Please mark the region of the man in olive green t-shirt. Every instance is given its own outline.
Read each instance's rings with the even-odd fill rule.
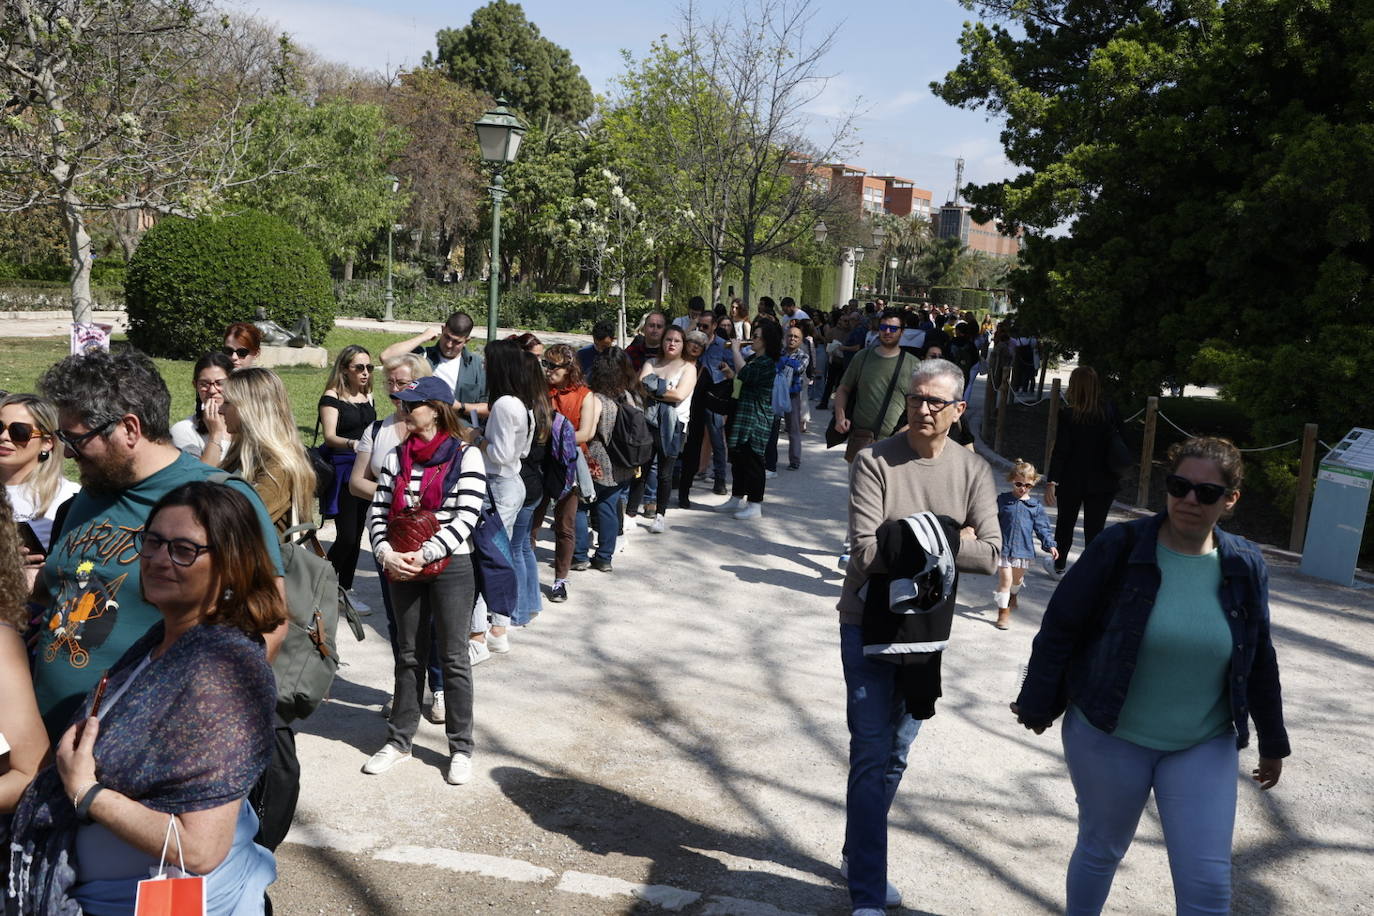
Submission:
[[[835,431],[849,434],[845,456],[850,463],[859,451],[874,441],[893,435],[904,423],[907,380],[919,362],[900,348],[903,325],[900,309],[890,308],[883,311],[878,326],[878,340],[876,346],[861,351],[853,357],[835,393],[834,403]]]

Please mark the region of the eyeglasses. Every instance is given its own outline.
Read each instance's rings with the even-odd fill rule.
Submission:
[[[899,324],[879,324],[879,331],[890,332],[899,332],[903,330],[903,326]]]
[[[541,364],[545,370],[550,371],[560,370],[569,368],[570,363],[556,363],[547,359],[541,359]]]
[[[1034,487],[1034,483],[1022,481],[1012,481],[1012,486],[1017,489],[1029,489]]]
[[[120,419],[116,418],[107,421],[83,434],[75,434],[60,429],[55,432],[56,437],[72,450],[79,454],[86,443],[95,437],[103,433]]]
[[[209,380],[203,379],[196,382],[195,387],[199,390],[207,390],[213,388],[223,388],[226,379],[217,379]]]
[[[1195,483],[1181,476],[1174,474],[1170,474],[1165,479],[1165,488],[1168,494],[1176,498],[1182,499],[1186,497],[1190,491],[1195,492],[1198,504],[1211,505],[1230,492],[1230,488],[1215,483]]]
[[[11,441],[15,446],[22,447],[26,446],[35,435],[42,436],[48,435],[33,424],[18,422],[12,422],[6,425],[0,425],[0,431],[7,431]]]
[[[918,409],[923,405],[929,408],[932,414],[937,413],[952,405],[961,403],[959,399],[949,400],[926,396],[908,395],[906,399],[909,408]]]
[[[222,350],[223,354],[230,357],[236,357],[240,359],[246,359],[252,352],[249,348],[243,347],[234,348],[226,346]]]
[[[145,530],[134,533],[133,538],[134,544],[140,556],[146,559],[153,559],[161,549],[165,549],[171,562],[178,566],[188,567],[195,563],[201,554],[212,550],[209,545],[197,544],[187,539],[177,538],[169,539]]]
[[[365,364],[354,364],[349,367],[352,371],[372,373],[374,370],[374,364],[367,363]]]

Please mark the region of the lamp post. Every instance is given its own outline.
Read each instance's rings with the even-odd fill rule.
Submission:
[[[823,221],[818,221],[813,228],[815,241],[819,244],[823,244],[827,238],[828,232],[828,228]]]
[[[888,261],[888,267],[891,272],[889,282],[889,303],[895,297],[896,273],[899,263],[899,259],[895,256],[891,256]]]
[[[517,117],[506,108],[506,99],[498,99],[498,107],[485,113],[474,125],[480,147],[482,160],[493,170],[493,182],[489,189],[493,200],[492,233],[489,276],[488,318],[487,343],[496,339],[498,319],[500,261],[499,253],[501,204],[506,194],[501,171],[516,158],[526,127]]]
[[[388,222],[388,250],[386,279],[384,322],[394,322],[393,256],[393,241],[394,223]],[[394,195],[399,191],[400,179],[392,175],[386,176],[392,193]]]

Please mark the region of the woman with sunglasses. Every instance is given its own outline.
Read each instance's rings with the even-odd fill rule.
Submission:
[[[368,351],[361,346],[349,345],[342,349],[335,361],[322,396],[318,403],[318,427],[323,430],[323,442],[335,472],[331,487],[321,499],[321,511],[325,518],[335,518],[336,537],[329,551],[329,558],[338,575],[340,586],[348,591],[355,608],[365,612],[368,608],[352,590],[368,503],[350,493],[349,483],[360,438],[377,417],[371,390],[373,366]]]
[[[133,913],[139,882],[157,871],[170,820],[177,824],[181,850],[168,852],[168,863],[205,878],[206,914],[262,913],[266,888],[277,876],[273,855],[253,841],[259,824],[247,795],[271,759],[276,688],[262,638],[285,621],[285,608],[255,510],[245,495],[230,486],[202,481],[180,485],[158,500],[129,546],[139,559],[140,592],[162,618],[125,652],[79,708],[56,748],[56,764],[40,772],[18,806],[12,825],[9,884],[20,912]]]
[[[554,410],[568,421],[575,431],[575,442],[585,456],[588,444],[597,430],[592,413],[584,408],[590,388],[585,384],[580,366],[573,348],[566,344],[557,344],[548,348],[542,364],[547,378],[549,397]],[[577,545],[587,543],[588,533],[587,513],[581,506],[581,499],[590,499],[595,494],[581,494],[575,487],[555,500],[553,505],[554,555],[554,581],[549,597],[554,603],[567,600],[567,580]],[[531,538],[535,538],[551,497],[547,493],[534,512]]]
[[[1089,545],[1055,590],[1037,635],[1023,688],[1012,710],[1024,726],[1040,734],[1062,713],[1064,754],[1078,803],[1078,841],[1068,867],[1066,911],[1071,914],[1098,914],[1106,901],[1118,863],[1130,845],[1147,798],[1154,792],[1173,876],[1177,910],[1181,913],[1229,913],[1231,886],[1231,846],[1236,803],[1238,750],[1248,745],[1250,720],[1258,736],[1259,762],[1251,774],[1262,790],[1275,786],[1290,748],[1284,724],[1278,667],[1270,632],[1267,566],[1257,546],[1216,526],[1239,500],[1243,471],[1241,453],[1225,439],[1193,438],[1169,449],[1166,512],[1111,527]]]
[[[0,481],[4,482],[16,522],[41,519],[51,522],[62,504],[81,490],[78,484],[65,478],[62,471],[63,453],[52,432],[57,429],[57,409],[46,399],[32,394],[10,394],[0,400]]]
[[[1057,509],[1055,539],[1059,553],[1049,570],[1056,576],[1063,574],[1081,508],[1085,547],[1100,534],[1121,479],[1109,464],[1112,439],[1122,432],[1122,421],[1116,407],[1104,396],[1096,371],[1087,366],[1080,366],[1071,373],[1067,395],[1068,410],[1061,413],[1048,469],[1045,505]]]
[[[0,773],[0,819],[14,811],[22,794],[38,771],[49,749],[49,741],[38,709],[24,635],[28,628],[30,615],[24,599],[29,592],[20,558],[21,546],[10,502],[0,495],[0,695],[6,699],[0,706],[0,732],[10,747],[6,770]]]
[[[249,368],[254,366],[260,353],[262,342],[262,331],[250,322],[236,322],[226,327],[223,354],[231,360],[233,369]]]
[[[230,445],[230,438],[221,411],[224,381],[235,369],[230,357],[219,351],[209,351],[197,360],[193,368],[193,382],[196,394],[196,405],[192,415],[174,424],[170,430],[173,443],[180,451],[193,456],[212,466],[219,466]]]

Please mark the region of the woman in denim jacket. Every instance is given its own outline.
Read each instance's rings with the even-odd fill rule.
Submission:
[[[1132,841],[1145,802],[1154,791],[1172,871],[1178,913],[1228,913],[1238,750],[1248,745],[1248,718],[1254,721],[1259,743],[1259,764],[1252,775],[1264,790],[1276,784],[1290,749],[1284,726],[1278,669],[1270,634],[1266,564],[1255,545],[1214,526],[1238,502],[1242,473],[1240,452],[1227,440],[1198,437],[1170,449],[1166,513],[1115,526],[1092,543],[1056,589],[1035,640],[1026,680],[1013,710],[1022,724],[1040,734],[1066,709],[1062,742],[1079,809],[1078,841],[1067,870],[1067,914],[1098,914],[1106,901],[1117,865]]]

